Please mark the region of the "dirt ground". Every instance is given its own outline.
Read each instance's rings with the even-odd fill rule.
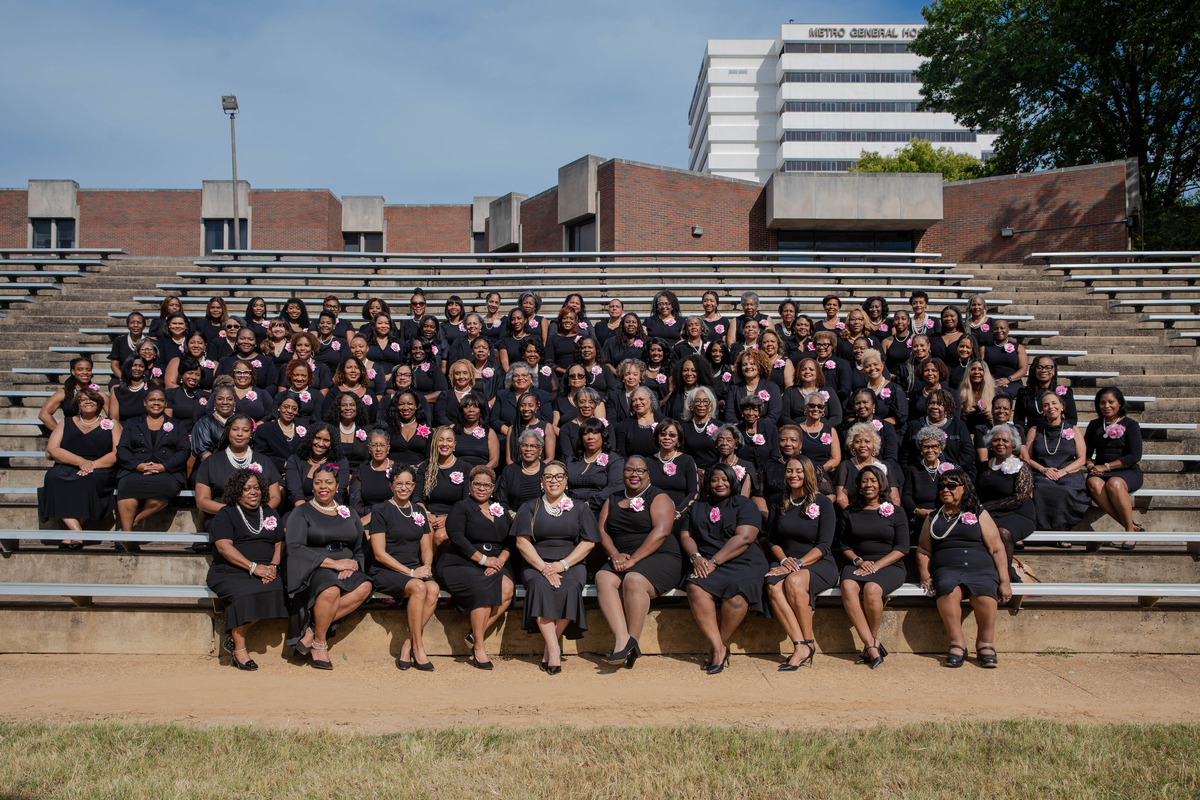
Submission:
[[[840,656],[816,655],[815,668],[779,674],[776,659],[735,655],[724,675],[704,675],[695,659],[644,656],[632,670],[617,669],[587,657],[566,657],[562,675],[543,675],[533,659],[495,659],[495,671],[479,671],[462,658],[434,657],[435,672],[398,671],[390,659],[344,658],[332,649],[335,670],[327,672],[261,655],[257,673],[240,672],[211,658],[172,656],[152,657],[0,655],[0,720],[62,722],[107,721],[261,725],[300,729],[326,726],[375,733],[464,724],[518,727],[549,724],[609,725],[742,724],[759,727],[809,729],[963,719],[1039,718],[1063,722],[1194,722],[1200,720],[1200,659],[1190,656],[1076,655],[1069,657],[1000,654],[1001,668],[988,672],[971,661],[954,671],[933,657],[895,654],[874,672]]]

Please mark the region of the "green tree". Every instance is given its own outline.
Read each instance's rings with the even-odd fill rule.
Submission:
[[[855,168],[851,172],[905,172],[942,173],[945,182],[977,178],[985,175],[985,165],[969,154],[957,153],[947,148],[934,148],[930,142],[914,138],[906,145],[893,154],[885,156],[876,151],[862,151]]]
[[[1200,125],[1196,117],[1197,96],[1200,92],[1200,3],[1195,0],[933,0],[923,11],[927,24],[910,48],[928,59],[918,70],[926,109],[952,112],[960,123],[973,129],[1000,131],[993,166],[999,173],[1062,167],[1137,157],[1146,201],[1172,207],[1197,188],[1200,177]]]

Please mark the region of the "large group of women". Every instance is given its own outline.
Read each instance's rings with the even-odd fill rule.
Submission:
[[[1093,502],[1128,531],[1136,531],[1130,494],[1140,486],[1141,437],[1119,388],[1102,388],[1094,398],[1096,417],[1079,436],[1075,398],[1050,357],[1031,358],[979,296],[932,314],[922,291],[894,312],[880,296],[848,310],[831,294],[815,320],[786,300],[771,317],[747,291],[735,316],[722,316],[716,293],[705,293],[702,313],[684,316],[673,292],[659,291],[645,320],[615,299],[594,319],[578,293],[547,315],[532,291],[505,313],[494,291],[479,314],[451,296],[437,317],[416,289],[403,316],[378,297],[365,302],[357,325],[330,295],[313,319],[304,301],[291,298],[277,318],[255,297],[237,317],[216,297],[199,320],[184,316],[178,298],[167,298],[153,321],[132,312],[110,352],[112,385],[96,385],[91,360],[81,357],[38,416],[52,432],[46,453],[54,461],[39,495],[40,515],[76,530],[114,514],[125,532],[144,526],[189,485],[214,554],[208,583],[224,602],[234,666],[252,670],[244,635],[257,620],[288,617],[290,652],[329,670],[328,642],[342,619],[378,591],[405,607],[409,629],[396,662],[400,669],[433,670],[421,637],[443,590],[469,622],[468,644],[475,667],[493,669],[485,641],[523,585],[523,628],[544,640],[543,670],[561,672],[561,639],[582,637],[587,628],[583,586],[594,581],[601,611],[615,635],[607,661],[633,667],[651,600],[682,588],[709,649],[702,669],[716,675],[729,665],[729,639],[749,613],[775,617],[794,647],[781,672],[814,663],[814,601],[835,586],[863,646],[859,663],[876,668],[888,654],[878,635],[885,597],[911,578],[935,598],[949,641],[947,664],[959,667],[968,653],[960,621],[965,598],[976,613],[978,663],[993,668],[995,609],[1011,595],[1013,550],[1034,530],[1069,531]]]

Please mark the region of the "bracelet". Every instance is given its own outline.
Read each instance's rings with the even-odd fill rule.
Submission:
[[[249,576],[253,576],[256,569],[258,565],[257,562],[251,562],[248,571]]]
[[[860,564],[863,561],[862,557],[856,557],[852,563],[852,565],[856,566]]]
[[[558,563],[562,564],[564,569],[564,572],[569,570],[570,569],[570,565],[566,561],[565,559],[561,559]]]
[[[713,567],[715,567],[719,566],[718,562],[714,561],[716,560],[712,558],[708,559],[708,560]]]
[[[689,561],[694,562],[701,555],[698,551],[694,553],[692,553],[689,557]]]

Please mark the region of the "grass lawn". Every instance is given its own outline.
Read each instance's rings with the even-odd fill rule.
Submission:
[[[340,732],[170,725],[98,724],[57,725],[0,723],[0,800],[20,798],[485,798],[799,798],[1171,798],[1200,798],[1200,725],[1071,725],[1036,721],[916,724],[899,727],[795,733],[737,727],[586,728],[558,727],[511,729],[461,727],[391,735],[369,735]]]

